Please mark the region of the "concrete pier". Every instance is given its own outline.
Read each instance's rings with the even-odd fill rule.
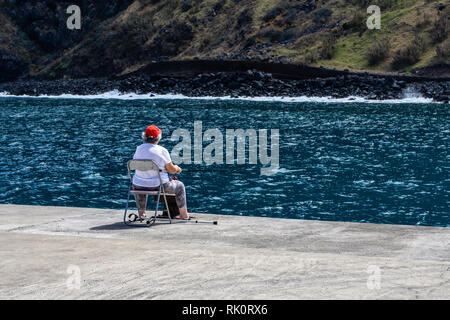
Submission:
[[[123,226],[121,210],[11,205],[0,205],[0,299],[252,299],[450,299],[450,228],[443,228],[315,221],[232,216],[195,215],[202,219],[218,219],[218,225],[176,223],[171,225],[161,223],[150,228],[136,228]]]

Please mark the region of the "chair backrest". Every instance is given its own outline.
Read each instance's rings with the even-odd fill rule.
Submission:
[[[161,181],[160,174],[160,170],[157,164],[151,160],[129,160],[127,164],[128,172],[129,179],[132,180],[131,171],[139,170],[140,171],[156,171],[154,176],[158,176]]]

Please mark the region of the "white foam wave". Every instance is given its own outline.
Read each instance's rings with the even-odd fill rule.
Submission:
[[[117,90],[107,92],[93,95],[75,95],[71,94],[31,96],[27,95],[12,95],[6,92],[0,92],[0,97],[29,98],[67,99],[108,99],[131,100],[149,100],[162,99],[183,100],[187,99],[192,100],[239,100],[261,102],[283,102],[288,103],[305,102],[328,103],[387,103],[391,104],[396,103],[436,103],[432,98],[425,98],[419,95],[407,96],[401,99],[374,100],[356,96],[350,96],[346,98],[320,97],[310,97],[306,96],[292,97],[275,96],[245,97],[217,96],[209,96],[191,97],[180,94],[157,94],[149,93],[145,94],[127,93],[122,93]]]

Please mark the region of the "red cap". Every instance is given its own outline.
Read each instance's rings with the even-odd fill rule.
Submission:
[[[156,125],[151,125],[147,127],[145,131],[145,135],[151,137],[151,138],[155,138],[159,136],[162,132]]]

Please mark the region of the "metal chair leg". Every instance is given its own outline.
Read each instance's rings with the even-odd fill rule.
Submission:
[[[125,225],[129,225],[127,221],[127,213],[129,205],[130,191],[132,190],[129,190],[128,193],[127,199],[126,206],[124,214],[124,223]]]
[[[169,221],[170,225],[172,223],[171,218],[170,210],[168,204],[165,191],[163,186],[161,182],[160,186],[160,190],[162,188],[164,200],[165,201],[165,205],[167,209]]]
[[[160,197],[160,191],[161,187],[158,191],[158,195],[157,198],[155,211],[153,219],[153,224],[157,223],[156,222],[159,205]]]

